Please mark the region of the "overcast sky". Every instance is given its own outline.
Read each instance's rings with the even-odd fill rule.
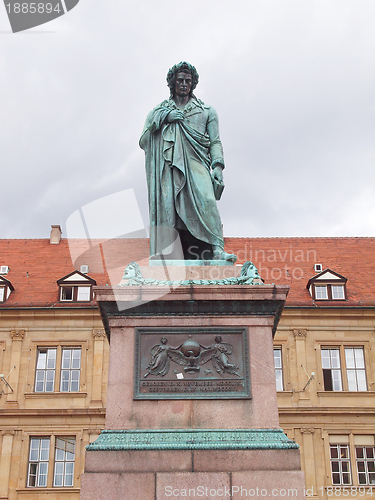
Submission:
[[[133,208],[116,210],[116,204],[96,200],[118,200],[117,192],[134,193],[145,226],[148,215],[144,154],[139,148],[138,142],[147,113],[169,95],[165,79],[169,67],[183,59],[196,65],[201,80],[194,94],[218,110],[226,167],[224,173],[226,186],[219,208],[223,220],[225,236],[375,236],[375,2],[370,0],[192,0],[183,3],[170,0],[81,0],[75,8],[60,18],[26,32],[12,35],[4,6],[0,6],[1,184],[0,238],[49,237],[50,224],[61,224],[66,235],[66,220],[80,208],[97,202],[106,215],[103,219],[123,222],[126,230],[128,220],[138,219]]]

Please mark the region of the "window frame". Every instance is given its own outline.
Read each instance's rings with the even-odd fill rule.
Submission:
[[[355,459],[358,482],[360,486],[375,486],[375,466],[374,467],[374,471],[370,472],[368,470],[368,463],[371,462],[375,463],[375,445],[355,445]],[[357,450],[361,448],[364,450],[364,454],[365,456],[361,458],[357,456]],[[365,470],[364,472],[358,470],[358,463],[363,461]],[[360,474],[365,474],[366,482],[364,483],[360,483]],[[367,449],[371,448],[373,457],[367,457]],[[370,474],[373,474],[374,477],[373,482],[370,482],[369,477]]]
[[[49,436],[30,436],[29,441],[29,449],[28,460],[27,473],[26,484],[27,488],[47,488],[50,456],[51,441]],[[37,440],[39,441],[38,450],[38,460],[31,460],[32,446],[32,442]],[[41,460],[42,446],[41,448],[42,441],[48,441],[48,455],[47,460]],[[47,464],[46,469],[46,473],[42,475],[45,476],[45,484],[40,485],[39,480],[40,476],[39,471],[41,464]],[[30,485],[30,477],[32,477],[30,472],[32,464],[37,464],[36,469],[35,479],[38,484]]]
[[[283,350],[281,345],[279,346],[273,346],[274,361],[275,375],[276,388],[277,392],[281,392],[285,391],[284,371],[283,354]],[[279,351],[280,353],[280,362],[281,366],[280,367],[276,367],[275,351]],[[282,389],[278,388],[278,380],[276,374],[278,370],[281,374],[281,383]]]
[[[322,388],[322,393],[336,393],[349,392],[355,394],[360,392],[365,393],[369,392],[369,382],[371,375],[371,367],[366,363],[369,358],[368,349],[368,342],[363,342],[361,345],[356,342],[346,342],[335,345],[331,343],[318,342],[319,348],[316,352],[320,351],[319,355],[320,377],[320,381]],[[342,390],[330,390],[325,388],[324,380],[322,356],[321,351],[324,349],[339,349]],[[345,349],[352,348],[362,349],[363,354],[364,366],[363,370],[365,374],[365,381],[367,389],[365,390],[349,390],[348,372]]]
[[[70,487],[71,489],[74,485],[74,474],[76,454],[76,436],[57,436],[56,434],[54,441],[54,453],[53,476],[53,482],[52,486],[55,488],[65,488]],[[58,460],[57,457],[58,453],[57,452],[58,449],[62,449],[57,447],[57,441],[59,440],[61,441],[74,440],[74,445],[73,460],[68,460],[67,455],[68,451],[64,450],[64,460]],[[63,483],[62,485],[56,484],[57,470],[57,464],[63,464],[63,471],[62,475]],[[72,484],[65,484],[67,474],[66,469],[68,464],[73,464],[73,468],[71,473],[72,479]]]
[[[55,347],[49,348],[51,347],[41,347],[37,349],[36,363],[34,383],[34,392],[39,393],[49,393],[54,392],[56,376],[57,349]],[[43,385],[43,390],[37,390],[38,378],[38,372],[44,372]],[[45,350],[46,352],[45,368],[38,368],[39,358],[40,358],[40,354],[44,354]],[[54,366],[51,368],[48,367],[49,356],[49,352],[55,351],[54,360]],[[49,373],[53,373],[52,390],[47,390],[48,378]]]
[[[329,392],[342,392],[343,389],[342,365],[340,347],[335,347],[321,346],[321,363],[323,379],[323,385],[324,391]],[[330,367],[323,367],[323,351],[329,351],[329,361]],[[332,351],[337,351],[338,355],[339,367],[332,366],[333,362]],[[334,389],[335,382],[334,375],[337,371],[340,375],[339,379],[340,385],[340,389]],[[331,375],[330,380],[331,389],[326,388],[326,376],[329,369]],[[327,386],[328,384],[328,375],[327,377]]]
[[[368,392],[368,386],[367,379],[368,379],[366,370],[365,351],[364,346],[344,346],[344,350],[345,364],[347,383],[348,387],[348,391],[353,392]],[[350,371],[355,371],[355,377],[357,389],[350,389],[349,387],[350,383],[348,373]],[[356,363],[355,350],[361,350],[362,352],[363,367],[358,367],[357,369]],[[353,357],[355,366],[353,367],[355,368],[349,367],[348,368],[347,351],[352,348],[354,356]],[[361,390],[359,387],[360,382],[358,378],[358,374],[364,371],[364,381],[366,388]]]
[[[25,393],[25,397],[56,397],[56,395],[67,396],[82,395],[86,394],[86,363],[87,365],[86,353],[89,348],[89,344],[88,340],[80,342],[74,341],[70,342],[68,341],[60,342],[34,341],[33,342],[32,352],[30,360],[30,369],[28,372],[28,386],[30,389],[30,393],[29,391]],[[35,391],[36,370],[37,365],[38,349],[53,348],[57,349],[54,389],[52,392],[47,392]],[[62,364],[62,350],[67,348],[76,349],[81,349],[80,377],[79,384],[79,391],[60,391],[61,372]]]
[[[329,457],[331,473],[331,481],[333,486],[351,486],[353,483],[353,479],[350,448],[349,437],[348,435],[348,443],[329,443]],[[339,457],[341,448],[346,448],[347,452],[347,457],[343,458]],[[349,474],[349,482],[343,482],[342,478],[343,474]],[[340,478],[340,482],[334,482],[334,474],[338,474]],[[333,464],[334,462],[338,464],[339,471],[333,471]],[[344,463],[348,464],[348,471],[342,471],[342,466]],[[337,449],[337,457],[332,457],[331,450]]]
[[[66,434],[63,432],[50,433],[42,435],[28,434],[28,442],[25,440],[28,446],[29,452],[23,464],[25,466],[26,474],[26,480],[25,482],[27,491],[41,491],[46,492],[55,491],[61,489],[68,491],[77,488],[77,479],[75,476],[75,471],[80,469],[80,461],[81,454],[80,441],[79,437],[82,432]],[[64,463],[73,463],[72,478],[72,484],[64,485],[55,485],[56,481],[55,480],[56,463],[62,463],[62,460],[56,460],[56,445],[58,439],[65,440],[69,439],[74,441],[74,460],[64,461]],[[36,439],[49,441],[48,452],[48,461],[45,460],[41,463],[47,463],[46,480],[45,485],[30,485],[30,465],[37,462],[30,460],[32,440],[36,440]],[[65,472],[65,464],[64,466],[64,474]]]
[[[79,392],[80,387],[80,383],[82,364],[82,348],[78,347],[74,347],[62,346],[61,349],[61,360],[60,375],[59,392],[66,393]],[[73,354],[74,351],[80,351],[79,362],[79,368],[74,368],[73,363],[74,359]],[[78,372],[78,390],[73,390],[71,389],[73,381],[73,372]],[[68,382],[69,388],[68,390],[63,390],[62,387],[64,382],[63,377],[63,372],[68,372],[69,374]],[[70,368],[64,367],[64,352],[66,352],[71,350],[71,354],[69,358],[70,362],[68,367]]]
[[[340,488],[344,488],[349,486],[360,487],[370,487],[375,486],[370,484],[363,484],[359,483],[359,479],[357,467],[356,448],[364,446],[369,447],[374,447],[375,443],[375,430],[373,433],[364,431],[360,431],[352,429],[346,429],[340,433],[334,428],[326,428],[322,433],[324,452],[324,458],[326,469],[326,476],[329,481],[325,486],[331,486]],[[342,445],[347,444],[349,447],[349,455],[351,475],[351,484],[334,484],[332,480],[331,458],[330,449],[330,444],[338,444]],[[369,444],[357,444],[360,443],[366,442]]]
[[[347,299],[346,287],[346,283],[337,281],[337,283],[330,281],[318,280],[313,283],[313,297],[314,301],[346,301]],[[340,286],[343,290],[343,298],[333,298],[332,287],[338,287]],[[317,296],[316,289],[320,287],[326,287],[327,294],[327,298],[318,298]]]
[[[91,284],[85,285],[81,285],[71,284],[65,283],[67,284],[61,284],[59,287],[59,301],[62,302],[67,302],[71,303],[82,302],[88,303],[92,301],[93,299],[93,293],[92,286]],[[78,297],[79,293],[79,289],[83,289],[81,288],[86,288],[90,289],[89,296],[89,298],[84,300],[85,299],[79,299]],[[72,288],[72,298],[70,299],[64,299],[63,296],[63,290],[68,288]]]

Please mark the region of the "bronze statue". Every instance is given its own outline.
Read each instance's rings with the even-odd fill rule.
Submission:
[[[181,241],[185,259],[222,260],[235,263],[236,255],[225,253],[221,219],[216,204],[224,187],[222,171],[224,167],[223,152],[219,134],[217,113],[213,108],[195,97],[193,91],[197,85],[199,76],[194,66],[186,62],[180,62],[168,71],[167,81],[170,92],[170,98],[164,101],[149,113],[140,141],[140,146],[146,153],[146,169],[149,198],[150,224],[150,258],[173,257],[174,244],[178,232]]]

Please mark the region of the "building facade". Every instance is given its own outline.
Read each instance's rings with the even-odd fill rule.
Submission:
[[[109,347],[93,292],[95,285],[109,286],[119,283],[125,266],[130,262],[147,263],[148,243],[145,239],[85,242],[62,240],[59,228],[54,226],[49,240],[0,240],[0,499],[48,500],[79,500],[80,474],[84,467],[85,446],[96,438],[105,425],[106,389]],[[289,437],[300,445],[302,466],[306,476],[307,495],[323,499],[340,496],[370,498],[375,492],[375,459],[374,454],[375,418],[375,270],[373,264],[375,238],[228,238],[225,249],[238,255],[240,264],[248,260],[254,262],[266,283],[290,284],[290,292],[274,338],[275,377],[278,394],[280,424]]]

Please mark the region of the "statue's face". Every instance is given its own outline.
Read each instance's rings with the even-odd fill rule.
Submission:
[[[190,73],[180,72],[176,74],[175,87],[175,95],[179,96],[180,97],[185,97],[189,95],[191,90],[192,84],[192,77]]]

